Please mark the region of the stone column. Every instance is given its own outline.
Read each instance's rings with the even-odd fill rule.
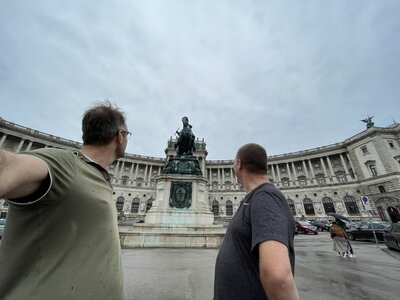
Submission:
[[[314,180],[312,181],[316,180],[315,175],[314,173],[312,164],[310,158],[308,161],[310,169],[311,175],[312,175],[311,180]]]
[[[225,168],[223,168],[222,171],[222,184],[224,191],[226,189],[225,182]]]
[[[272,177],[275,184],[277,182],[276,178],[274,165],[269,166],[271,167]]]
[[[25,151],[29,151],[31,149],[33,142],[34,141],[29,141],[29,143],[26,149],[25,150]]]
[[[133,177],[134,164],[132,161],[132,163],[129,176],[129,180],[132,181]]]
[[[281,180],[281,176],[279,168],[279,164],[276,165],[276,166],[278,178],[278,182],[281,184],[282,183]]]
[[[139,163],[136,163],[135,171],[134,180],[138,179],[137,178],[138,173]]]
[[[291,162],[291,164],[292,166],[294,179],[293,180],[296,186],[297,184],[298,186],[298,181],[297,174],[295,168],[294,162]]]
[[[290,164],[286,163],[286,168],[289,180],[289,182],[292,181],[292,178],[289,165]]]
[[[326,157],[327,160],[329,169],[334,183],[337,183],[337,179],[334,173],[333,169],[329,156]]]
[[[341,162],[345,171],[346,176],[347,180],[347,181],[351,181],[352,179],[351,177],[345,161],[343,157],[343,155],[341,152],[340,156]]]
[[[322,157],[320,157],[320,162],[323,169],[325,178],[328,177],[327,171]]]
[[[0,148],[2,148],[2,144],[3,146],[5,139],[6,141],[7,134],[4,134],[1,139],[0,142]]]
[[[25,139],[21,139],[21,140],[16,150],[16,153],[19,153],[20,152],[23,145],[25,141]]]
[[[154,166],[150,165],[149,175],[149,179],[148,181],[150,184],[153,176],[152,171],[153,167]]]
[[[302,160],[302,164],[304,169],[304,172],[306,176],[306,180],[307,184],[310,183],[310,180],[307,168],[305,161],[306,160]]]
[[[148,169],[148,165],[146,163],[145,168],[145,169],[143,181],[144,185],[147,185],[148,181],[146,180],[147,176]]]
[[[217,173],[218,171],[217,176],[218,186],[218,190],[222,189],[221,188],[221,174],[220,169],[218,166]]]

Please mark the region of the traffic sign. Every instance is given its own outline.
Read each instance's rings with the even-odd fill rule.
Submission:
[[[370,201],[369,203],[369,198],[366,196],[361,196],[361,201],[363,208],[363,209],[368,211],[371,210]]]

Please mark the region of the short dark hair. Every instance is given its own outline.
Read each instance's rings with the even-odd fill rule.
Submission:
[[[90,145],[103,146],[109,144],[118,132],[119,130],[123,130],[126,125],[126,121],[123,111],[122,113],[118,107],[112,105],[110,101],[106,100],[98,103],[85,111],[82,121],[82,133],[83,131],[82,139],[84,145]]]
[[[253,173],[262,174],[267,174],[267,154],[265,149],[261,146],[257,144],[253,143],[249,143],[244,145],[240,147],[237,153],[236,158],[241,160],[245,168],[249,171]]]

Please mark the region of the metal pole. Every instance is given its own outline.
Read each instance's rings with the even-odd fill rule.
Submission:
[[[373,232],[376,243],[378,248],[379,248],[379,244],[376,234],[376,232],[375,232],[372,220],[372,213],[369,211],[368,211],[371,217],[370,218],[371,227]]]

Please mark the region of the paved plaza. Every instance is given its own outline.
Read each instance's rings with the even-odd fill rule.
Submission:
[[[376,243],[355,241],[353,247],[356,255],[355,259],[338,257],[332,250],[332,242],[327,232],[316,235],[299,235],[295,237],[296,263],[296,271],[295,278],[301,299],[311,300],[316,299],[322,300],[347,299],[399,299],[398,290],[400,274],[400,253],[388,250],[385,245],[381,243],[378,248]],[[202,300],[212,299],[215,258],[219,249],[145,249],[123,249],[126,300]]]

